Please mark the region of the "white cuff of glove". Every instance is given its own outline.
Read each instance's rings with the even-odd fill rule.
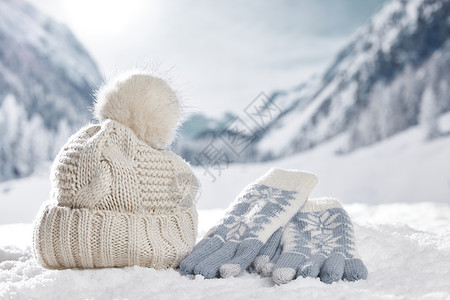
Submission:
[[[297,191],[301,193],[303,191],[310,191],[318,184],[318,180],[317,176],[311,173],[303,171],[297,170],[292,170],[276,168],[271,168],[264,176],[258,179],[257,183],[266,185],[275,188],[292,191]]]

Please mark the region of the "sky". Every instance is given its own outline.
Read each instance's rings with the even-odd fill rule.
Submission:
[[[300,84],[315,74],[320,74],[333,59],[336,54],[352,36],[359,26],[363,25],[385,0],[283,0],[279,1],[237,0],[222,1],[194,0],[48,0],[29,0],[42,11],[70,27],[96,61],[102,74],[107,78],[134,67],[156,67],[160,73],[168,73],[190,112],[202,112],[216,117],[227,111],[238,113],[261,92],[269,94],[276,90],[290,89]]]

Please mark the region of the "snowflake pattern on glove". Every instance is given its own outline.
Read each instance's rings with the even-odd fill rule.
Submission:
[[[321,254],[328,256],[333,253],[340,253],[344,254],[346,258],[353,258],[355,255],[355,249],[352,225],[351,221],[347,214],[343,209],[337,208],[314,212],[301,212],[294,216],[295,221],[288,224],[288,229],[293,237],[286,246],[295,252],[303,253],[309,256],[317,254]]]
[[[298,277],[319,277],[322,282],[329,284],[341,280],[354,281],[367,278],[368,272],[356,249],[353,227],[352,223],[348,215],[337,200],[329,198],[314,200],[309,200],[305,205],[288,223],[281,236],[281,250],[278,255],[274,251],[270,260],[261,256],[255,260],[254,266],[265,276],[271,276],[275,283],[280,284],[286,283]]]
[[[258,237],[258,232],[260,232],[264,225],[269,223],[272,218],[282,212],[292,199],[297,192],[274,188],[261,184],[257,184],[252,186],[243,193],[243,196],[239,197],[238,203],[233,210],[228,213],[220,231],[218,232],[225,240],[236,240],[236,241]]]

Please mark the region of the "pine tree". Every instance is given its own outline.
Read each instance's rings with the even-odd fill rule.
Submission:
[[[440,132],[437,120],[439,115],[439,108],[437,102],[436,96],[432,87],[428,85],[423,92],[420,111],[420,124],[424,127],[425,131],[425,135],[426,139],[431,139],[439,136]]]
[[[17,177],[26,176],[31,174],[39,163],[49,158],[49,150],[48,150],[50,138],[49,133],[45,128],[41,117],[35,114],[30,118],[27,117],[27,112],[24,106],[17,102],[13,95],[8,94],[0,106],[0,141],[0,181]]]

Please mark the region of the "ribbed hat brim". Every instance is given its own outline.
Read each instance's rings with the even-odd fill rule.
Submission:
[[[197,223],[197,213],[194,206],[169,215],[158,215],[99,210],[77,209],[59,206],[54,203],[45,204],[36,221],[33,240],[35,255],[41,265],[51,269],[123,267],[136,265],[158,269],[175,268],[194,246],[195,242]]]

